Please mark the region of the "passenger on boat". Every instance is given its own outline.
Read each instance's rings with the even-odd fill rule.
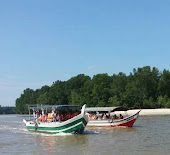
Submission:
[[[103,118],[105,121],[106,118],[106,114],[104,113]]]
[[[71,113],[69,113],[71,112],[67,113],[67,119],[71,119],[72,117]]]
[[[90,113],[86,112],[86,114],[89,120],[91,120],[91,116],[92,116]]]
[[[117,115],[115,114],[113,117],[113,119],[118,119]]]
[[[58,113],[56,111],[56,121],[60,121],[60,117]]]
[[[97,120],[102,120],[102,117],[100,116],[99,115]]]
[[[120,113],[120,119],[123,119],[123,117]]]
[[[44,121],[47,121],[48,117],[48,113],[45,113],[45,116]]]
[[[33,110],[33,117],[36,118],[36,112],[37,111]]]
[[[108,114],[110,113],[106,114],[106,119],[110,119],[110,114]]]
[[[39,117],[39,122],[42,122],[43,121],[43,117],[41,113]]]
[[[39,123],[39,113],[38,109],[35,113],[35,119],[36,123]]]
[[[90,118],[91,120],[95,120],[96,119],[96,115],[94,114],[90,114]]]
[[[59,117],[60,121],[64,121],[65,119],[63,114],[62,114],[59,116],[60,118]]]
[[[56,120],[56,114],[54,110],[52,110],[51,117],[52,117],[52,121],[55,122]]]
[[[45,120],[45,114],[43,109],[42,114],[42,122],[46,121]]]
[[[52,113],[50,112],[49,111],[47,121],[52,122],[53,120]]]
[[[74,116],[76,116],[80,113],[76,112],[75,111]]]
[[[37,109],[35,117],[38,118],[39,118],[40,113],[39,112]]]
[[[94,116],[93,114],[91,118],[93,119],[91,120],[96,120],[97,118],[98,117],[94,114]]]

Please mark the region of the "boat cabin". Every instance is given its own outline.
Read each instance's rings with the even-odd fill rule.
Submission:
[[[55,122],[59,121],[60,122],[65,121],[74,117],[80,114],[81,112],[81,106],[75,105],[45,105],[43,106],[37,106],[31,107],[30,105],[29,110],[29,114],[33,113],[33,118],[37,120],[39,122]]]
[[[127,116],[127,115],[126,111],[130,109],[124,107],[118,106],[120,107],[87,107],[85,110],[87,115],[90,121],[91,120],[101,120],[116,119],[123,119],[124,116],[128,117]]]

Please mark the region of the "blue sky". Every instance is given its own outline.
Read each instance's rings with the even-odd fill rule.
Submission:
[[[143,0],[139,1],[133,0],[109,0],[105,1],[101,0],[88,0],[84,1],[76,0],[52,0],[48,1],[42,0],[31,0],[27,1],[19,0],[0,0],[0,106],[14,106],[16,98],[18,98],[25,88],[30,88],[35,89],[40,88],[44,85],[50,85],[57,80],[67,80],[72,77],[82,73],[91,76],[101,73],[107,73],[111,75],[114,73],[124,72],[128,75],[134,68],[141,67],[148,65],[152,67],[157,67],[161,72],[164,68],[170,70],[170,1],[150,0]]]

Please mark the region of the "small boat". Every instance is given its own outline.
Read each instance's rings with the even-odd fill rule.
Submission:
[[[81,106],[73,105],[51,105],[47,106],[41,106],[29,107],[29,115],[31,117],[30,112],[33,111],[33,118],[29,117],[29,119],[29,120],[22,119],[25,124],[28,130],[33,131],[45,133],[55,134],[62,133],[81,133],[85,130],[84,129],[88,122],[88,119],[86,115],[85,114],[85,107],[86,105]],[[47,114],[48,112],[48,116]]]
[[[130,109],[123,107],[90,107],[85,109],[86,113],[87,116],[88,114],[89,121],[87,125],[87,126],[102,127],[132,127],[139,115],[140,110],[134,114],[129,116],[127,113],[127,111]],[[119,116],[121,117],[117,117],[117,114],[121,115]]]

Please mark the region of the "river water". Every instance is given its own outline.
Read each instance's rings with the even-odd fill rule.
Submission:
[[[90,128],[86,127],[84,134],[80,135],[74,135],[70,134],[66,135],[54,135],[42,134],[34,132],[27,131],[22,121],[25,116],[11,115],[0,115],[0,154],[18,155],[22,154],[31,155],[57,155],[101,155],[105,154],[112,155],[152,155],[150,154],[159,155],[170,155],[170,116],[140,116],[135,123],[133,128],[109,128],[105,129],[101,128]]]

